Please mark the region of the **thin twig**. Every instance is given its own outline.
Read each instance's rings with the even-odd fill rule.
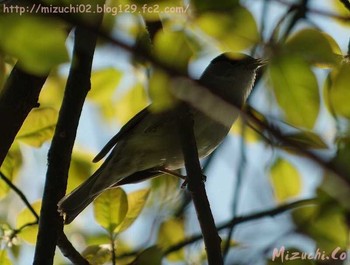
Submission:
[[[74,247],[63,232],[62,231],[60,235],[58,238],[57,245],[60,249],[63,255],[69,259],[73,264],[80,265],[89,265],[89,263]]]
[[[13,184],[11,180],[5,176],[2,172],[0,172],[0,176],[9,187],[20,197],[23,202],[34,216],[38,222],[39,219],[39,216],[28,200],[24,194],[17,186]]]
[[[233,224],[237,225],[238,224],[244,223],[262,218],[267,217],[272,217],[283,213],[289,210],[304,206],[309,206],[317,202],[317,198],[313,198],[309,199],[304,199],[289,203],[270,209],[258,212],[243,216],[237,216],[232,219],[217,226],[218,231],[229,228]],[[167,255],[180,249],[190,244],[192,244],[202,239],[202,234],[197,234],[177,244],[170,247],[164,251],[164,255]]]

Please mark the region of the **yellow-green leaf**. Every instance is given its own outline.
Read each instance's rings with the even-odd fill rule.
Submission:
[[[199,13],[207,11],[226,11],[230,10],[234,8],[238,5],[239,1],[239,0],[221,0],[219,5],[216,1],[208,1],[196,0],[192,0],[191,2],[198,13]]]
[[[102,104],[104,103],[106,104],[110,102],[117,87],[121,80],[123,73],[115,68],[106,68],[104,69],[96,70],[92,72],[91,79],[91,88],[92,88],[88,94],[88,99],[95,101]]]
[[[160,60],[173,67],[175,67],[185,72],[186,71],[189,60],[193,53],[188,42],[187,41],[185,33],[182,31],[170,31],[167,30],[163,31],[159,31],[156,35],[154,41],[154,50],[155,54]]]
[[[17,138],[15,138],[19,140],[34,147],[39,147],[46,141],[52,138],[57,121],[58,114],[56,110],[52,108],[39,108],[37,109],[33,109],[29,114],[18,133]]]
[[[325,33],[315,29],[304,29],[299,31],[290,37],[285,44],[285,48],[288,53],[294,53],[298,55],[303,57],[307,61],[313,63],[324,65],[333,65],[339,62],[341,52],[340,48],[333,38],[329,35]]]
[[[102,265],[111,260],[112,255],[111,254],[111,246],[108,244],[104,244],[100,245],[95,245],[89,246],[82,252],[82,256],[88,260],[90,264],[95,265]]]
[[[350,119],[350,106],[349,102],[350,94],[349,86],[350,82],[350,63],[344,63],[338,68],[333,70],[328,77],[327,81],[326,81],[324,90],[325,94],[326,102],[328,107],[333,114],[339,115]]]
[[[143,86],[139,83],[133,87],[128,90],[122,97],[122,98],[115,103],[115,116],[120,123],[124,124],[128,121],[136,114],[140,111],[147,106],[148,102],[147,96]]]
[[[18,144],[15,142],[11,147],[3,163],[0,168],[0,172],[8,179],[13,182],[15,179],[20,168],[22,164],[22,155]],[[7,195],[10,190],[9,186],[3,181],[0,176],[0,199]]]
[[[200,15],[196,22],[197,25],[208,35],[215,40],[220,47],[224,50],[238,51],[249,48],[258,42],[260,38],[255,20],[251,13],[243,7],[238,6],[232,10],[234,11],[224,12],[207,12]]]
[[[148,189],[143,189],[131,193],[127,195],[128,201],[128,211],[123,221],[113,232],[118,233],[125,230],[132,225],[141,212],[147,200],[150,190]]]
[[[177,101],[175,97],[173,95],[170,88],[169,87],[171,84],[171,80],[169,76],[165,73],[159,70],[155,70],[150,79],[149,84],[150,88],[149,93],[150,93],[150,97],[152,100],[152,105],[150,106],[150,110],[156,112],[160,112],[172,108]]]
[[[95,218],[99,225],[100,225],[108,231],[112,233],[117,226],[123,221],[127,213],[128,209],[128,205],[127,196],[124,190],[118,187],[114,189],[110,189],[102,193],[94,202],[94,212]]]
[[[132,265],[160,265],[162,264],[161,260],[162,261],[163,254],[161,250],[158,247],[154,246],[149,248],[148,248],[141,252],[133,262]]]
[[[161,224],[160,228],[159,228],[157,244],[163,249],[165,249],[176,244],[185,239],[184,223],[183,220],[177,219],[169,219]],[[172,253],[167,256],[167,257],[170,261],[175,262],[182,261],[184,258],[184,251],[185,250],[181,249],[180,250]]]
[[[10,55],[17,57],[21,66],[26,70],[35,74],[43,74],[48,72],[53,67],[68,60],[68,55],[65,44],[67,34],[65,29],[59,21],[48,17],[38,16],[12,14],[10,15],[2,15],[0,18],[0,49]]]
[[[5,249],[1,249],[3,250],[0,250],[0,264],[3,265],[12,265],[12,263],[9,257],[8,256],[7,251]]]
[[[37,221],[32,212],[27,208],[25,208],[18,214],[17,219],[16,225],[17,229],[19,229],[24,226],[27,225],[25,228],[23,228],[19,234],[20,237],[28,243],[31,244],[35,244],[36,242],[37,235],[38,231],[38,225],[36,224],[32,225],[28,225],[29,224],[34,223]],[[38,201],[31,204],[34,210],[39,214],[41,206],[41,201]]]
[[[280,56],[273,58],[269,68],[269,75],[274,93],[278,103],[285,115],[286,121],[295,126],[300,126],[308,129],[312,129],[318,116],[320,105],[320,100],[317,81],[315,76],[308,65],[302,60],[296,56]]]
[[[302,187],[302,182],[301,177],[297,169],[290,163],[286,160],[282,159],[277,159],[273,165],[270,170],[270,178],[275,194],[277,201],[282,202],[289,199],[293,198],[299,195],[301,191]]]

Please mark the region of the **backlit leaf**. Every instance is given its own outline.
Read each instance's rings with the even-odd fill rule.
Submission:
[[[249,48],[258,42],[260,38],[255,20],[251,13],[243,7],[237,6],[233,11],[225,12],[226,13],[220,12],[207,12],[200,15],[196,22],[200,28],[208,35],[216,41],[220,47],[224,50],[238,51]]]
[[[153,246],[153,247],[148,248],[140,253],[132,264],[133,265],[160,265],[162,264],[161,260],[162,261],[163,254],[161,250],[157,247]]]
[[[98,70],[92,72],[91,79],[91,89],[88,95],[88,99],[101,103],[105,103],[110,102],[115,91],[117,87],[121,80],[123,73],[114,68],[107,68]]]
[[[65,44],[67,34],[61,23],[57,20],[28,15],[24,15],[20,16],[15,14],[13,15],[2,15],[0,18],[0,49],[8,54],[18,58],[21,66],[26,70],[35,74],[44,74],[51,70],[51,68],[68,60],[68,55]]]
[[[183,220],[177,219],[169,219],[161,224],[158,234],[158,238],[157,242],[160,247],[164,250],[168,247],[172,246],[181,241],[185,239],[184,223]],[[172,253],[167,256],[167,260],[168,259],[173,262],[178,261],[182,261],[184,258],[184,249],[180,249],[180,250]]]
[[[8,256],[7,251],[5,249],[1,249],[3,250],[0,250],[0,264],[3,265],[12,265],[12,263],[9,257]]]
[[[330,74],[325,84],[325,93],[326,103],[328,107],[332,113],[338,115],[348,118],[350,118],[350,106],[349,102],[350,94],[349,86],[350,80],[350,63],[343,63],[338,69],[334,69]]]
[[[282,159],[278,159],[272,166],[270,170],[270,178],[275,194],[277,201],[282,202],[289,199],[293,198],[299,195],[301,191],[302,187],[302,183],[301,178],[297,169],[290,163],[286,160]]]
[[[117,226],[123,221],[127,213],[128,209],[128,205],[127,196],[124,190],[120,188],[116,188],[114,189],[110,189],[102,193],[94,202],[94,212],[95,218],[99,225],[100,225],[108,231],[112,233]]]
[[[95,245],[89,246],[82,252],[82,256],[86,258],[89,262],[90,264],[97,265],[102,265],[111,260],[111,248],[109,244],[103,244],[101,245]]]
[[[127,195],[128,203],[128,211],[123,221],[113,232],[118,233],[125,230],[133,224],[133,223],[137,218],[141,212],[147,200],[150,190],[148,189],[143,189],[131,193]]]
[[[187,43],[186,37],[183,31],[173,31],[165,30],[163,31],[159,31],[156,35],[154,41],[154,51],[156,56],[162,61],[168,65],[178,68],[182,71],[186,71],[187,69],[188,62],[193,53],[188,42]]]
[[[45,142],[52,138],[57,121],[58,114],[56,110],[52,108],[38,108],[32,110],[29,114],[18,133],[16,140],[17,139],[25,143],[34,147],[39,147]]]
[[[22,164],[22,156],[18,143],[15,142],[11,147],[3,163],[0,168],[0,172],[8,179],[13,182],[15,179]],[[10,187],[0,178],[0,199],[7,195],[10,190]]]
[[[31,244],[35,244],[36,242],[38,230],[38,224],[33,224],[35,225],[31,225],[24,227],[19,234],[20,237],[28,243]],[[16,228],[19,229],[25,225],[36,222],[37,221],[32,212],[27,208],[25,208],[19,213],[17,217]],[[37,201],[32,204],[33,209],[39,214],[41,206],[41,201]]]
[[[295,126],[300,126],[308,129],[312,129],[318,116],[320,105],[320,100],[317,81],[314,74],[306,63],[296,56],[280,56],[275,58],[274,57],[269,67],[269,75],[276,98],[278,103],[285,115],[286,121]]]
[[[136,114],[140,111],[147,106],[148,102],[147,96],[143,86],[139,83],[138,83],[127,91],[115,104],[115,116],[112,118],[116,117],[118,121],[122,124],[124,124],[128,121]]]

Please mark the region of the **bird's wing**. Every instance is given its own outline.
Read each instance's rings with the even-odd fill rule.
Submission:
[[[143,119],[149,114],[149,111],[147,107],[146,107],[138,113],[122,127],[118,133],[108,142],[96,156],[93,160],[95,163],[101,160],[117,143],[120,140],[138,124]]]

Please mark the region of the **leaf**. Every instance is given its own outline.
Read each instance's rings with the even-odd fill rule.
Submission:
[[[289,134],[285,134],[283,137],[299,146],[301,146],[306,149],[324,149],[328,148],[327,144],[324,142],[320,136],[312,132],[308,131],[305,131],[301,132],[293,133]],[[294,146],[289,146],[292,147]]]
[[[33,109],[29,114],[22,126],[18,134],[16,139],[34,147],[40,147],[43,143],[52,138],[57,121],[58,115],[57,111],[52,108],[40,108],[36,109]]]
[[[160,265],[162,264],[162,260],[163,254],[161,250],[158,247],[154,246],[152,247],[150,247],[141,252],[132,263],[131,265]]]
[[[120,123],[124,124],[128,121],[136,114],[140,111],[147,106],[148,102],[147,96],[145,91],[143,87],[139,82],[138,84],[128,90],[119,101],[117,101],[115,108],[115,116],[118,120]]]
[[[0,252],[0,264],[3,265],[12,265],[12,263],[9,257],[8,256],[7,251],[5,249],[1,249]]]
[[[16,14],[12,15],[4,15],[0,17],[0,49],[12,56],[17,57],[21,66],[26,70],[34,74],[46,74],[55,66],[68,61],[68,54],[66,49],[65,42],[67,35],[65,29],[59,21],[46,17],[39,17],[26,14],[21,16]]]
[[[282,202],[295,197],[299,195],[302,187],[301,178],[296,168],[286,160],[282,159],[277,159],[270,169],[270,178],[275,194],[275,196],[278,202]]]
[[[185,239],[184,223],[183,220],[177,219],[169,219],[161,224],[159,229],[158,236],[157,244],[163,249],[165,249],[182,241]],[[180,250],[172,253],[167,256],[167,259],[172,262],[176,262],[183,261],[184,257],[184,251],[185,250],[181,249]]]
[[[163,31],[158,31],[154,39],[154,52],[156,56],[160,60],[170,66],[175,67],[181,71],[186,72],[189,60],[193,53],[188,42],[187,42],[185,33],[182,31],[171,31],[165,30]]]
[[[34,245],[36,242],[38,230],[38,224],[34,224],[36,225],[31,225],[24,228],[23,229],[19,234],[20,237],[28,243]],[[27,224],[33,223],[37,221],[35,217],[31,211],[27,208],[25,208],[18,214],[17,219],[16,225],[17,229],[18,229]],[[38,201],[31,204],[34,210],[39,214],[41,207],[41,201]]]
[[[219,5],[216,1],[208,1],[196,0],[192,0],[191,3],[197,12],[200,13],[207,11],[225,11],[233,9],[239,4],[239,0],[221,0]]]
[[[91,162],[94,156],[90,153],[81,151],[82,150],[73,150],[72,157],[71,162],[70,160],[69,174],[67,192],[71,191],[80,184],[84,181],[85,181],[87,177],[91,175],[92,171],[93,164]]]
[[[19,170],[22,164],[23,160],[21,152],[18,144],[14,143],[11,147],[3,163],[0,168],[0,172],[8,179],[13,182],[17,176]],[[10,187],[0,178],[0,199],[6,196],[10,190]]]
[[[308,65],[299,58],[295,56],[280,56],[272,59],[269,69],[269,76],[275,96],[279,105],[285,114],[287,122],[288,122],[295,126],[300,126],[308,129],[312,129],[318,116],[320,105],[320,101],[317,81],[314,74]]]
[[[309,28],[299,31],[293,35],[286,41],[285,48],[288,53],[294,53],[298,56],[302,57],[307,61],[313,63],[318,63],[322,65],[334,65],[338,63],[341,57],[340,54],[342,53],[339,46],[331,36],[325,33],[318,30]]]
[[[327,106],[333,114],[339,115],[350,119],[350,106],[349,101],[350,95],[350,91],[348,88],[350,80],[350,63],[343,63],[338,69],[334,69],[329,75],[325,84],[324,90],[326,101]]]
[[[167,110],[173,107],[174,105],[177,101],[176,99],[173,95],[169,87],[169,84],[171,84],[171,80],[169,76],[165,73],[162,71],[156,69],[153,73],[149,81],[150,92],[150,98],[152,99],[152,103],[150,106],[150,110],[155,112],[159,112]]]
[[[150,192],[150,189],[143,189],[131,193],[127,195],[128,205],[128,211],[123,221],[114,231],[114,233],[119,233],[125,230],[130,227],[137,218],[141,212],[146,202]]]
[[[128,209],[128,205],[127,196],[124,190],[120,188],[116,188],[114,189],[110,189],[102,193],[94,202],[94,214],[97,222],[104,228],[111,233],[112,233],[117,226],[123,221],[126,216]]]
[[[97,265],[102,265],[111,260],[111,256],[112,256],[110,244],[102,244],[100,245],[95,245],[89,246],[82,252],[82,256],[89,261],[90,264]]]
[[[227,12],[207,12],[200,15],[196,21],[196,25],[208,35],[216,41],[217,41],[222,50],[240,51],[248,48],[257,43],[260,39],[256,23],[252,14],[245,8],[241,6],[238,6],[231,11]]]
[[[91,80],[91,86],[92,88],[88,94],[88,99],[89,99],[102,104],[110,103],[110,102],[115,91],[123,76],[122,72],[114,68],[107,68],[103,69],[92,71]]]

